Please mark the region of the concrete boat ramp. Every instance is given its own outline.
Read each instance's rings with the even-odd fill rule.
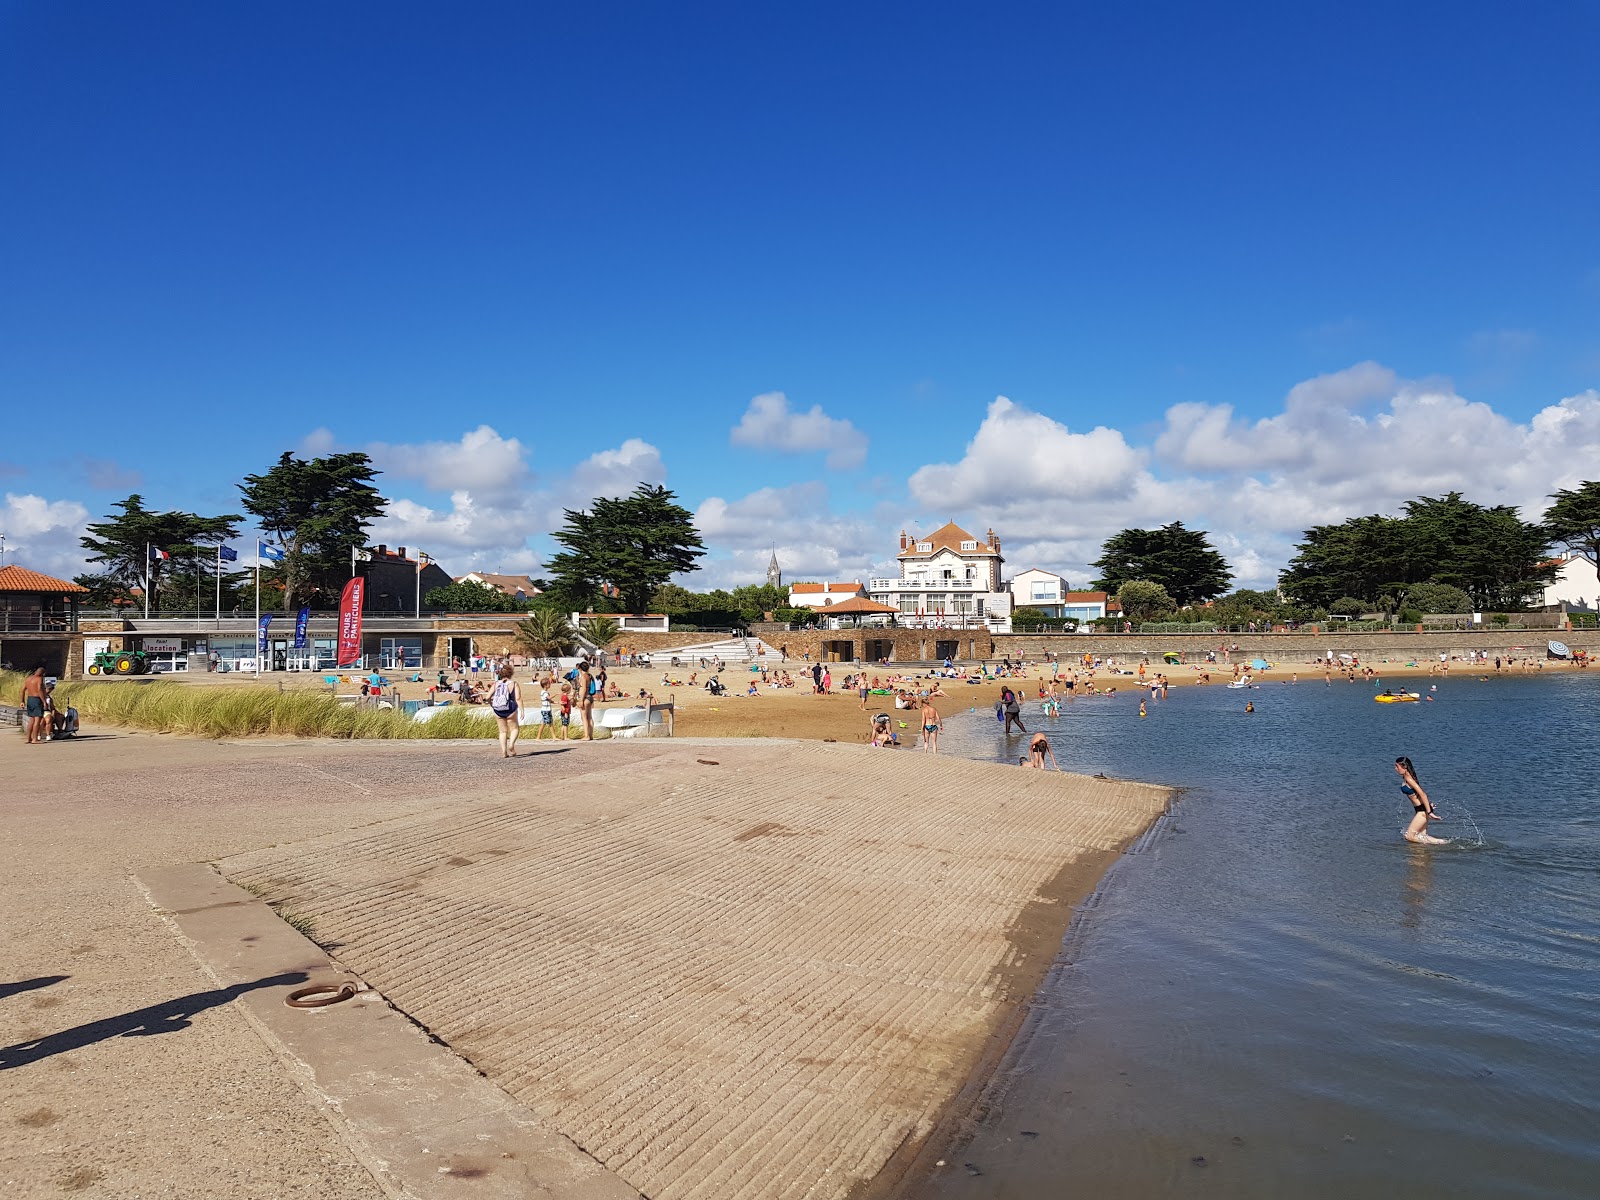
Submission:
[[[993,1062],[1056,952],[1073,904],[1089,893],[1111,859],[1167,806],[1166,789],[853,746],[746,740],[571,747],[472,771],[470,788],[453,788],[447,761],[486,754],[483,745],[426,750],[431,802],[380,820],[229,855],[212,865],[147,865],[136,874],[147,896],[230,1002],[336,1127],[340,1138],[388,1196],[814,1200],[888,1194],[967,1084]],[[344,1003],[305,1013],[282,1005],[290,987],[345,978],[367,989]],[[360,784],[358,746],[322,763],[330,791]],[[381,747],[387,779],[410,750]]]

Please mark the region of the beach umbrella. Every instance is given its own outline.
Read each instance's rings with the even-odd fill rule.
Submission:
[[[1181,655],[1177,652],[1168,651],[1163,654],[1163,658],[1166,663],[1175,665],[1181,662]]]
[[[1251,663],[1251,668],[1258,670],[1267,670],[1269,665],[1264,659],[1259,658],[1254,658]]]

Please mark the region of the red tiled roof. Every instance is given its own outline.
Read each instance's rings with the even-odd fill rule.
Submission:
[[[872,601],[862,597],[856,597],[820,610],[820,615],[857,614],[865,615],[880,614],[898,615],[898,609]]]
[[[0,592],[16,592],[62,594],[87,594],[87,589],[73,582],[52,577],[19,566],[13,565],[0,568]]]
[[[999,552],[992,546],[951,522],[929,535],[911,539],[910,546],[896,558],[913,558],[937,553],[942,549],[948,549],[958,554],[975,555],[995,555]],[[960,550],[961,542],[976,542],[976,550]],[[917,546],[924,543],[931,543],[932,551],[918,551]]]
[[[799,583],[791,586],[790,591],[795,594],[819,594],[827,592],[842,592],[857,593],[865,590],[860,580],[836,583]]]

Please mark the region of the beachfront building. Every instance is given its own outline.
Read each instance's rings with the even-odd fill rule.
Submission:
[[[812,582],[791,584],[789,591],[789,608],[809,608],[820,611],[852,599],[866,597],[866,586],[859,580],[854,581],[823,583]]]
[[[471,582],[495,589],[508,598],[519,601],[525,601],[533,598],[541,593],[541,589],[535,586],[531,578],[525,575],[470,572],[454,579],[456,583]]]
[[[1029,607],[1037,609],[1047,617],[1058,618],[1063,615],[1060,609],[1062,598],[1069,591],[1065,577],[1037,568],[1033,568],[1018,573],[1011,578],[1010,587],[1014,608]]]
[[[1567,609],[1589,610],[1600,609],[1600,578],[1595,565],[1583,556],[1568,552],[1558,559],[1559,569],[1557,576],[1544,590],[1543,607],[1548,611]]]
[[[926,628],[986,628],[994,633],[1011,632],[1012,596],[1001,580],[1002,557],[1000,541],[991,528],[981,540],[952,522],[925,536],[912,538],[902,529],[897,558],[901,577],[870,579],[868,593],[871,599],[897,610],[899,625]]]
[[[72,581],[57,579],[15,564],[0,568],[0,666],[28,672],[42,664],[49,676],[66,676],[75,641],[79,646],[77,669],[81,670],[81,641],[73,636],[78,633],[80,601],[88,590]]]

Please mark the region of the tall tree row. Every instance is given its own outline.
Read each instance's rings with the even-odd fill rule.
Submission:
[[[1308,529],[1279,581],[1284,595],[1303,605],[1330,608],[1350,597],[1375,607],[1396,607],[1417,584],[1436,584],[1462,590],[1477,610],[1518,610],[1536,601],[1557,570],[1548,560],[1551,532],[1544,524],[1523,521],[1512,506],[1482,507],[1453,492],[1438,498],[1423,497],[1405,504],[1402,517],[1366,516]]]

